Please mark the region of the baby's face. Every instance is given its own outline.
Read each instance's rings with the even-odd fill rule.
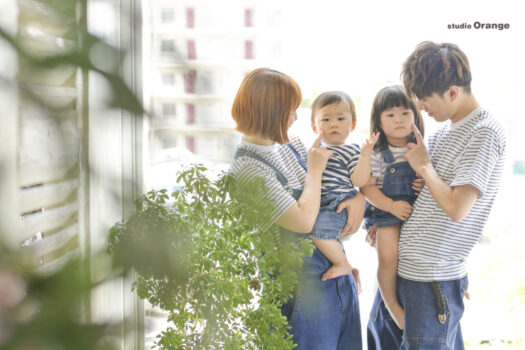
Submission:
[[[349,107],[345,102],[338,102],[322,107],[315,112],[314,123],[312,123],[312,127],[315,133],[319,133],[322,129],[326,132],[323,141],[326,143],[334,145],[340,145],[345,143],[346,139],[355,126],[355,122],[353,121],[353,117]]]

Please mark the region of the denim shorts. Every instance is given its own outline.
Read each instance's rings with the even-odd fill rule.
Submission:
[[[304,237],[309,239],[332,240],[336,240],[340,238],[340,234],[347,222],[347,210],[343,210],[339,213],[336,213],[337,206],[343,201],[354,197],[358,190],[347,193],[329,193],[321,197],[321,201],[319,213],[311,233],[304,236]]]
[[[398,299],[405,312],[405,330],[401,331],[395,324],[386,308],[378,290],[373,304],[367,329],[368,350],[421,349],[436,350],[446,349],[463,350],[464,346],[460,324],[464,309],[463,298],[468,286],[468,280],[466,276],[458,280],[444,281],[437,282],[437,286],[442,294],[445,319],[440,321],[436,293],[432,286],[433,282],[421,282],[408,280],[397,276],[397,293]]]

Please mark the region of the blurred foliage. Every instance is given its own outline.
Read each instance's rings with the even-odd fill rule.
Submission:
[[[86,71],[96,72],[106,79],[110,87],[111,95],[108,101],[108,107],[125,109],[141,115],[145,112],[141,102],[125,83],[120,74],[120,69],[126,53],[118,48],[112,46],[100,38],[88,32],[85,24],[77,20],[78,14],[86,8],[87,0],[35,0],[35,2],[45,7],[50,20],[67,28],[63,36],[68,44],[64,49],[53,52],[38,52],[25,45],[16,34],[12,34],[0,27],[0,38],[2,38],[14,48],[19,58],[21,69],[29,71],[43,71],[67,67],[76,67]]]
[[[81,308],[94,285],[86,272],[88,261],[81,259],[72,259],[56,271],[45,273],[37,270],[29,256],[25,255],[18,250],[14,251],[1,245],[0,250],[0,350],[21,350],[32,349],[47,350],[70,349],[82,350],[111,349],[110,344],[104,342],[104,338],[113,333],[118,334],[119,324],[90,324],[82,321]]]
[[[160,334],[157,347],[164,349],[293,349],[286,319],[281,315],[279,307],[291,297],[304,254],[313,254],[311,241],[289,238],[267,225],[272,206],[261,205],[261,193],[265,193],[263,182],[256,180],[242,191],[236,191],[235,180],[231,175],[224,174],[216,181],[209,180],[204,174],[204,166],[194,166],[179,174],[178,181],[183,186],[172,194],[171,202],[166,190],[148,192],[137,204],[137,212],[124,223],[119,223],[112,228],[109,235],[110,249],[117,262],[136,269],[141,277],[133,284],[140,297],[167,312],[172,325]]]
[[[0,349],[24,349],[55,350],[68,349],[85,350],[113,348],[109,339],[113,336],[121,336],[122,323],[91,323],[85,318],[89,313],[87,301],[93,288],[111,278],[118,278],[122,273],[121,266],[115,265],[100,281],[92,282],[89,272],[90,263],[107,258],[106,252],[101,255],[93,252],[89,258],[72,258],[51,272],[39,271],[28,250],[5,248],[0,240]],[[34,21],[40,21],[49,27],[35,28],[18,27],[18,32],[11,32],[0,27],[0,40],[10,45],[16,54],[19,62],[18,85],[32,100],[40,102],[44,107],[51,107],[45,96],[33,95],[23,79],[34,73],[50,76],[57,70],[80,69],[86,72],[96,72],[106,79],[111,91],[107,107],[125,109],[141,115],[144,111],[140,101],[125,83],[120,74],[121,65],[126,53],[87,31],[85,21],[87,0],[35,0],[17,2],[21,8],[25,6],[35,10],[32,15],[38,14],[45,17],[30,17]],[[45,43],[40,47],[29,45],[27,36],[37,32],[37,37],[30,39],[38,43],[39,35],[50,42],[52,49],[46,50]],[[100,64],[112,60],[113,64]]]

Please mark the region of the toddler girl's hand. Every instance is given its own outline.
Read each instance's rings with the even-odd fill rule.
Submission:
[[[416,195],[420,195],[419,194],[422,190],[425,184],[425,180],[418,175],[420,174],[416,174],[417,178],[413,181],[412,185],[412,189],[414,190]]]
[[[319,135],[308,152],[307,165],[307,170],[316,170],[321,173],[324,171],[328,161],[332,155],[332,151],[329,150],[325,147],[321,147],[320,144],[324,136],[324,130],[320,130]]]
[[[412,207],[408,202],[404,201],[394,201],[391,206],[389,212],[398,218],[404,221],[406,221],[411,214],[412,212]]]
[[[370,139],[366,139],[365,143],[362,145],[361,150],[361,154],[363,154],[367,156],[370,156],[374,146],[378,140],[380,133],[378,132],[376,132],[372,134]]]

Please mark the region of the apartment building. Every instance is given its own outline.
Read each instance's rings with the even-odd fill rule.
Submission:
[[[215,1],[211,0],[179,1],[149,0],[144,7],[144,92],[145,104],[153,113],[150,127],[150,160],[153,164],[161,159],[166,160],[166,149],[183,148],[205,160],[222,163],[230,161],[240,136],[235,131],[230,112],[232,102],[238,87],[245,74],[254,68],[263,65],[267,66],[281,57],[281,45],[278,33],[281,22],[280,10],[273,2],[232,0]]]

